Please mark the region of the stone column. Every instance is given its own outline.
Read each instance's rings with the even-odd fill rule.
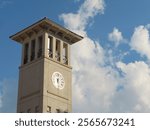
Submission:
[[[68,66],[70,66],[70,50],[71,48],[69,44],[67,44],[67,54]]]
[[[44,55],[44,57],[48,57],[48,34],[49,33],[45,32],[43,38],[43,42],[42,51],[42,55]]]
[[[63,63],[63,41],[61,39],[60,44],[60,62]]]
[[[56,58],[55,59],[56,46],[56,39],[57,38],[53,37],[52,46],[52,51],[54,61]]]

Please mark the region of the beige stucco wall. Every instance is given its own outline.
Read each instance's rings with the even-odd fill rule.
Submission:
[[[43,68],[44,64],[43,61],[45,60],[39,60],[27,65],[20,68],[19,79],[18,99],[18,112],[23,112],[27,111],[27,109],[31,108],[33,113],[34,112],[34,108],[38,105],[41,106],[42,102],[42,98],[43,82]],[[42,110],[42,107],[39,108]]]
[[[59,110],[71,112],[72,106],[72,105],[71,82],[72,77],[71,72],[71,68],[69,67],[64,66],[52,60],[45,58],[44,67],[44,92],[43,90],[44,98],[44,104],[48,104],[46,105],[51,106],[52,110],[52,112],[56,112],[56,109],[61,109]],[[62,89],[61,90],[55,87],[52,82],[52,74],[55,72],[59,72],[63,75],[65,82],[65,87]],[[43,107],[43,112],[46,112],[47,106],[45,105]]]

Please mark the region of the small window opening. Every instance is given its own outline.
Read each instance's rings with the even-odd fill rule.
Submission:
[[[38,57],[39,59],[42,55],[42,47],[43,37],[41,36],[39,37],[38,38]]]
[[[65,42],[63,45],[63,62],[64,64],[68,64],[67,49],[67,44]]]
[[[25,65],[28,61],[28,57],[29,45],[27,42],[24,47],[24,63]]]
[[[31,60],[32,62],[35,58],[35,40],[32,40],[31,45]]]

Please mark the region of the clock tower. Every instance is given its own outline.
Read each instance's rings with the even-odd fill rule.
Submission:
[[[70,46],[75,43],[83,39],[84,38],[80,36],[59,25],[52,21],[47,18],[44,18],[39,21],[26,28],[10,37],[13,40],[21,44],[22,46],[22,56],[21,65],[19,68],[19,82],[18,93],[17,108],[17,112],[22,113],[20,112],[27,113],[33,113],[37,112],[44,113],[48,112],[48,113],[52,112],[56,113],[65,112],[72,112],[72,68],[70,64]]]

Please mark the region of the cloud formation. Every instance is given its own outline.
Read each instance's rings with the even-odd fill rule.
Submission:
[[[0,94],[0,109],[2,106],[2,94]]]
[[[82,4],[77,12],[78,13],[69,13],[65,14],[65,13],[60,15],[60,19],[62,19],[63,20],[65,25],[66,25],[66,27],[73,31],[80,33],[82,35],[84,35],[84,32],[83,32],[88,23],[90,19],[94,17],[95,15],[100,14],[104,12],[104,9],[105,5],[104,0],[85,0],[83,4]]]
[[[103,48],[97,42],[92,40],[88,38],[85,38],[84,40],[72,46],[72,51],[73,79],[73,106],[74,112],[101,112],[99,111],[108,112],[111,104],[111,99],[114,95],[114,91],[116,90],[117,83],[118,84],[116,79],[117,75],[114,70],[110,67],[104,67],[104,63],[105,59],[104,52]],[[89,106],[90,103],[90,108]]]
[[[113,42],[114,43],[116,47],[123,42],[125,42],[127,41],[123,38],[122,33],[123,32],[118,31],[120,30],[115,27],[111,33],[109,33],[108,37],[109,41]]]
[[[148,26],[141,26],[143,25],[136,27],[134,32],[131,38],[131,42],[130,44],[131,48],[141,55],[142,56],[146,56],[149,60],[150,58],[150,39],[148,27],[150,26],[146,25]]]
[[[83,4],[80,6],[79,10],[75,13],[62,14],[60,17],[64,22],[66,27],[80,34],[84,35],[84,39],[78,43],[72,46],[72,51],[73,79],[73,111],[76,112],[105,112],[110,111],[109,109],[111,105],[111,100],[114,95],[114,93],[116,89],[117,84],[118,84],[116,79],[117,77],[117,73],[110,67],[109,66],[105,67],[105,51],[100,45],[97,41],[94,41],[87,36],[87,32],[85,31],[90,19],[99,14],[103,14],[105,5],[103,0],[85,0]]]
[[[17,104],[16,106],[17,102],[16,104],[17,100],[17,84],[15,80],[5,79],[1,81],[0,82],[0,91],[1,89],[0,94],[0,112],[5,112],[7,113],[12,112],[16,112],[16,108]]]
[[[72,46],[72,54],[73,76],[73,112],[150,112],[150,104],[149,99],[150,87],[148,86],[150,83],[150,69],[149,65],[142,61],[134,62],[127,64],[121,61],[122,58],[118,58],[116,61],[116,56],[112,54],[113,49],[103,48],[98,41],[95,41],[89,38],[86,29],[89,23],[89,20],[93,20],[94,16],[104,13],[105,5],[104,0],[85,0],[76,13],[69,13],[60,15],[60,17],[64,22],[65,26],[75,32],[83,35],[84,39],[78,43]],[[131,38],[130,44],[131,48],[135,50],[142,55],[150,57],[149,42],[148,24],[146,27],[142,26],[136,28]],[[119,44],[123,42],[128,42],[123,37],[121,32],[116,28],[114,28],[112,33],[109,34],[109,40],[114,43],[117,49]],[[119,55],[124,56],[121,51]]]
[[[131,112],[149,112],[150,110],[150,90],[149,83],[150,85],[150,68],[145,62],[141,61],[137,62],[127,64],[120,62],[117,63],[118,68],[120,68],[123,73],[122,83],[124,86],[124,90],[123,92],[125,97],[129,97],[130,98],[129,101],[125,100],[123,100],[126,104],[128,107],[128,111]]]

